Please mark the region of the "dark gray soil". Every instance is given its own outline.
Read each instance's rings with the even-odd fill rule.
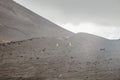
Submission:
[[[0,44],[0,76],[2,80],[119,80],[120,78],[120,60],[119,55],[120,57],[119,50],[120,52],[119,47],[120,42],[118,41],[114,41],[106,40],[106,39],[91,35],[85,34],[79,35],[75,35],[80,37],[87,36],[81,39],[74,37],[68,38],[70,39],[49,38],[44,38],[32,39],[4,44]]]
[[[109,40],[93,35],[82,33],[78,34],[74,34],[62,28],[47,20],[43,18],[23,7],[19,5],[11,0],[0,0],[0,80],[120,80],[120,40]]]
[[[73,33],[64,29],[48,20],[36,14],[20,5],[16,3],[12,0],[0,0],[0,40],[12,41],[16,41],[28,39],[32,38],[41,37],[64,37],[73,35]]]

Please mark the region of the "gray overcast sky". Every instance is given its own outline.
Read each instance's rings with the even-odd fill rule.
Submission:
[[[85,21],[92,22],[107,24],[112,24],[116,25],[119,24],[120,26],[120,0],[15,0],[18,2],[22,4],[28,8],[34,10],[32,11],[36,12],[42,16],[43,16],[54,22],[61,23],[68,23],[68,22],[72,23],[87,22]]]
[[[115,33],[118,37],[118,34],[120,38],[119,31],[120,33],[120,27],[119,29],[120,23],[120,0],[14,0],[26,7],[40,15],[48,19],[57,24],[64,26],[66,28],[70,29],[68,26],[74,27],[74,29],[72,27],[71,30],[79,30],[78,29],[79,26],[80,28],[80,24],[83,23],[84,23],[84,24],[84,28],[86,24],[85,23],[92,23],[98,24],[102,26],[103,27],[97,29],[102,29],[104,27],[113,27],[111,28],[107,28],[109,29],[108,32],[106,31],[107,29],[106,28],[104,32],[103,30],[103,34],[112,34]],[[88,28],[92,28],[90,27],[87,27],[84,29]],[[96,25],[99,27],[101,26]],[[79,32],[79,31],[75,31],[77,32]],[[94,25],[89,25],[92,26]],[[112,28],[114,27],[114,29]]]

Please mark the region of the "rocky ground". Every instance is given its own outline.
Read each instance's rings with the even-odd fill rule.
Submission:
[[[120,78],[120,60],[119,55],[120,57],[119,50],[119,44],[120,44],[119,40],[117,41],[112,41],[102,38],[91,35],[85,34],[79,35],[79,33],[76,37],[66,38],[40,38],[32,39],[8,43],[0,44],[0,79],[3,80],[119,80]],[[80,36],[79,37],[78,39],[77,36]],[[84,37],[82,38],[80,38],[80,37]]]
[[[77,34],[75,34],[62,28],[46,19],[36,14],[11,0],[0,0],[0,80],[120,80],[120,40],[109,40],[93,35],[83,33]],[[35,37],[40,37],[38,38]]]

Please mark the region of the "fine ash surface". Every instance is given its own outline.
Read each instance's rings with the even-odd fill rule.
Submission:
[[[81,33],[69,38],[44,38],[46,37],[40,38],[32,39],[20,41],[1,44],[0,45],[0,79],[3,80],[119,80],[120,78],[120,53],[119,55],[120,50],[119,48],[120,42],[119,40],[113,41],[92,35],[87,34],[83,34]]]
[[[74,34],[64,29],[44,18],[36,14],[11,0],[0,0],[0,80],[120,80],[120,40],[109,40],[93,35],[82,33]]]

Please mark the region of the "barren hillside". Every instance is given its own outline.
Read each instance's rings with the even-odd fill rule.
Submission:
[[[49,38],[40,38],[25,40],[24,41],[12,42],[0,45],[0,75],[1,79],[8,80],[10,79],[15,80],[64,80],[112,80],[119,80],[120,78],[120,74],[119,76],[120,70],[120,60],[119,56],[120,56],[119,52],[120,52],[119,46],[120,42],[116,40],[117,41],[108,40],[103,38],[88,34],[84,34],[82,33],[80,34],[76,34],[76,37],[71,38],[67,39]],[[77,42],[76,40],[77,37]]]
[[[66,30],[53,23],[46,19],[45,19],[42,17],[36,14],[20,5],[16,3],[12,0],[0,0],[0,40],[14,41],[27,39],[39,37],[64,37],[71,36],[73,33]]]

